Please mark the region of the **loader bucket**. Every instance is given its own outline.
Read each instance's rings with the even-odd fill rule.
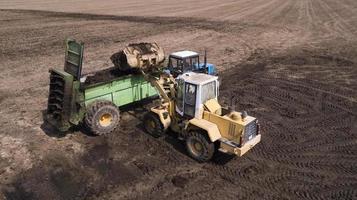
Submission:
[[[151,68],[158,67],[165,59],[164,50],[155,43],[138,43],[136,44],[131,44],[121,51],[112,55],[111,59],[114,65],[122,71],[126,71],[132,69],[148,70]]]

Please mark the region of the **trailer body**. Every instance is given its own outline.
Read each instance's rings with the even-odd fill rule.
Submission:
[[[48,102],[46,117],[46,121],[61,131],[66,131],[72,127],[81,123],[83,120],[87,111],[88,106],[93,102],[103,100],[109,101],[118,107],[124,106],[147,98],[157,96],[156,90],[144,79],[143,75],[136,73],[113,76],[95,83],[88,83],[85,79],[91,77],[82,76],[81,72],[83,55],[83,44],[70,39],[66,41],[66,54],[64,70],[56,69],[50,69],[50,82]]]

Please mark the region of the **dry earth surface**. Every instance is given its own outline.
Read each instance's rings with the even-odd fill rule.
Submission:
[[[20,1],[0,0],[0,7],[0,184],[0,199],[333,199],[357,199],[357,0],[297,0],[179,1],[158,0],[138,1],[104,1],[84,0],[72,2],[68,0],[57,1],[34,0]],[[217,65],[222,77],[221,102],[226,105],[232,105],[257,117],[262,125],[262,142],[242,158],[219,155],[210,163],[200,164],[186,156],[183,144],[177,141],[173,133],[158,139],[144,133],[141,126],[141,119],[147,105],[143,103],[122,110],[123,119],[119,130],[106,137],[91,137],[77,130],[60,138],[43,123],[42,113],[45,109],[48,92],[48,68],[63,68],[63,40],[70,36],[85,42],[86,46],[84,68],[87,73],[112,66],[108,57],[130,42],[157,41],[168,52],[184,49],[190,49],[202,52],[207,49],[210,62]]]

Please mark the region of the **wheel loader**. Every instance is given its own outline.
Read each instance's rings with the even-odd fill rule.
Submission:
[[[249,115],[245,112],[238,112],[222,107],[218,102],[219,86],[218,77],[202,73],[190,72],[182,74],[175,78],[170,74],[161,73],[153,67],[140,66],[145,79],[150,82],[152,86],[156,88],[162,100],[160,105],[153,107],[150,111],[144,118],[144,127],[147,132],[158,137],[170,129],[178,134],[180,139],[185,141],[188,154],[194,159],[200,162],[205,162],[211,159],[216,151],[242,156],[260,142],[261,138],[260,131],[260,126],[257,119]]]

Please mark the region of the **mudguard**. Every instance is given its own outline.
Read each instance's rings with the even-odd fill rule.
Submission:
[[[221,136],[220,132],[216,124],[213,123],[203,119],[199,119],[195,118],[190,120],[187,126],[187,130],[191,130],[195,128],[193,127],[197,127],[206,131],[212,143],[220,139],[221,137]]]

